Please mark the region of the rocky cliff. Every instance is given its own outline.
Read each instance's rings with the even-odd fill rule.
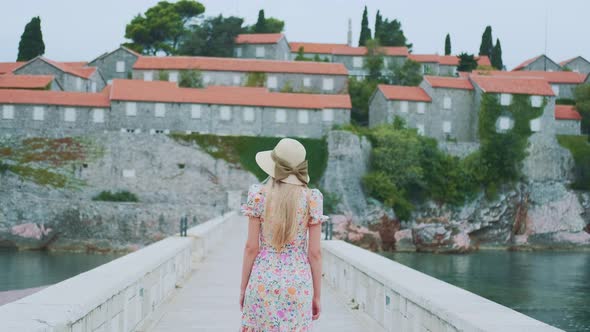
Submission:
[[[241,195],[256,178],[236,165],[215,159],[195,145],[177,142],[163,135],[109,133],[76,138],[86,146],[92,146],[92,159],[88,150],[81,147],[76,155],[69,150],[72,146],[62,144],[63,138],[44,138],[32,143],[30,138],[20,137],[4,138],[0,146],[5,152],[3,160],[11,167],[0,173],[0,246],[32,249],[47,248],[54,250],[91,250],[104,251],[133,249],[178,231],[180,216],[188,216],[190,225],[204,221],[238,204]],[[139,197],[139,203],[121,203],[95,201],[91,199],[102,191],[118,191],[127,190]],[[64,181],[46,181],[53,177]],[[48,145],[50,149],[43,150],[42,145]]]
[[[343,208],[356,203],[361,211],[356,218],[334,218],[340,222],[363,221],[365,226],[381,235],[375,240],[367,240],[367,234],[373,234],[369,230],[357,227],[352,232],[350,226],[341,226],[334,229],[348,229],[353,235],[342,232],[341,236],[347,239],[364,238],[362,245],[371,248],[375,246],[373,241],[380,241],[384,249],[392,243],[396,250],[415,251],[461,252],[485,248],[533,249],[552,248],[590,248],[590,235],[587,228],[590,223],[590,193],[568,190],[568,184],[572,177],[573,160],[569,152],[558,144],[555,138],[538,134],[532,135],[530,139],[529,154],[523,164],[523,171],[527,180],[501,192],[495,200],[489,200],[482,194],[475,199],[460,207],[446,206],[428,202],[418,206],[409,220],[401,222],[400,228],[393,214],[374,205],[362,211],[362,203],[355,202],[365,198],[358,194],[363,173],[355,172],[361,166],[366,167],[368,159],[367,150],[371,148],[354,134],[345,132],[332,132],[328,138],[330,153],[326,174],[334,184],[347,183],[339,186],[326,186],[341,196]],[[343,210],[347,212],[358,213],[359,210]],[[342,151],[333,155],[332,151]],[[354,191],[346,190],[354,187]]]

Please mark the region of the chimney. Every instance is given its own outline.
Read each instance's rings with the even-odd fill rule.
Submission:
[[[347,44],[348,46],[352,46],[352,23],[350,17],[348,20],[348,27],[347,40]]]

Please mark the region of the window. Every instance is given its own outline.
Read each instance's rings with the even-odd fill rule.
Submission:
[[[234,75],[233,78],[233,84],[237,86],[241,85],[241,79],[239,75]]]
[[[310,87],[311,85],[311,78],[309,77],[304,77],[303,80],[303,86],[306,87]]]
[[[246,107],[243,111],[243,118],[245,122],[253,122],[255,118],[254,109],[250,107]]]
[[[501,116],[499,119],[499,129],[502,130],[506,130],[510,129],[510,122],[511,122],[510,118],[509,118],[505,116]]]
[[[277,77],[273,76],[269,76],[267,80],[267,87],[271,89],[276,89],[277,87]]]
[[[133,169],[124,169],[122,173],[123,177],[128,178],[134,178],[135,176],[135,170]]]
[[[419,122],[416,126],[418,134],[420,135],[424,135],[425,131],[424,125],[420,123]]]
[[[153,79],[153,72],[151,71],[146,71],[143,73],[144,81],[152,81]]]
[[[542,105],[543,100],[542,96],[531,96],[531,103],[532,107],[541,107]]]
[[[203,83],[205,84],[209,84],[211,80],[210,76],[208,75],[203,75]]]
[[[539,118],[537,118],[530,121],[530,127],[531,131],[535,132],[539,132],[541,129],[541,119]]]
[[[408,112],[409,104],[407,101],[401,101],[400,104],[400,112],[402,113],[406,113]]]
[[[265,48],[261,46],[257,47],[256,48],[256,57],[261,58],[265,56]]]
[[[178,82],[179,73],[176,71],[172,71],[170,72],[169,73],[169,81],[172,82]]]
[[[452,125],[450,121],[444,121],[443,124],[443,131],[446,135],[447,134],[451,133]]]
[[[117,73],[121,73],[125,72],[125,62],[123,61],[117,61],[116,64],[116,71]]]
[[[94,109],[93,112],[93,122],[96,123],[103,123],[104,121],[104,110],[102,109]]]
[[[500,97],[500,104],[503,106],[509,106],[511,103],[512,96],[509,94],[501,94]]]
[[[91,85],[91,92],[95,93],[96,91],[97,93],[97,84],[96,82],[92,82]]]
[[[14,119],[14,106],[12,105],[4,105],[3,108],[3,119]]]
[[[201,118],[201,105],[192,105],[191,108],[191,118],[193,119],[197,119]]]
[[[75,122],[76,120],[76,112],[75,108],[65,108],[64,113],[64,121],[67,122]]]
[[[326,91],[332,91],[334,88],[334,79],[332,78],[324,78],[323,81],[323,90]]]
[[[137,114],[137,106],[135,102],[130,102],[126,103],[126,115],[129,116],[136,116]]]
[[[560,88],[559,85],[551,85],[553,91],[556,96],[558,96],[560,92]]]
[[[421,102],[417,103],[417,113],[422,114],[426,113],[425,112],[425,104],[424,102]]]
[[[332,109],[323,109],[322,112],[322,120],[325,122],[332,122],[334,119],[334,110]]]
[[[161,103],[156,103],[155,106],[155,117],[165,117],[165,104]]]
[[[287,119],[286,110],[282,109],[277,109],[275,112],[275,122],[280,123],[285,123]]]
[[[33,120],[38,121],[43,121],[44,119],[44,107],[40,106],[35,106],[33,110]]]
[[[298,113],[298,123],[302,124],[306,124],[309,123],[309,112],[306,110],[299,110]]]
[[[363,66],[363,61],[362,57],[353,57],[353,67],[356,68],[362,68]]]
[[[238,57],[238,58],[242,56],[242,49],[241,47],[237,47],[236,50],[236,57]]]
[[[452,101],[450,97],[446,96],[445,96],[443,100],[443,109],[451,109],[452,107]]]
[[[219,110],[219,115],[221,120],[230,120],[231,118],[231,108],[228,106],[221,106]]]
[[[82,89],[82,79],[80,77],[76,77],[76,90],[81,91]]]

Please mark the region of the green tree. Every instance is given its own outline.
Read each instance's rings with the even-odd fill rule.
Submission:
[[[260,72],[251,72],[247,74],[247,76],[245,86],[250,87],[264,87],[266,83],[266,79],[267,79],[266,73]]]
[[[366,46],[366,42],[372,38],[371,35],[371,31],[369,27],[368,18],[367,7],[365,6],[362,18],[360,35],[359,40],[359,46]]]
[[[45,45],[43,41],[42,33],[41,28],[41,21],[39,16],[33,17],[29,23],[27,23],[25,27],[19,43],[17,61],[27,61],[44,54],[45,50]]]
[[[296,61],[311,61],[311,59],[307,58],[305,55],[304,51],[304,47],[302,46],[300,46],[297,53],[296,57],[293,59]]]
[[[451,46],[451,41],[450,34],[447,34],[445,40],[445,55],[451,55],[452,51]]]
[[[242,32],[243,19],[236,17],[226,17],[220,16],[207,18],[200,25],[193,25],[191,29],[187,34],[185,39],[179,47],[178,54],[184,55],[203,56],[232,57],[236,36]]]
[[[379,9],[376,14],[375,24],[374,31],[374,35],[376,39],[379,34],[380,34],[381,30],[381,26],[383,22],[382,14],[381,16]]]
[[[417,86],[421,83],[423,79],[421,67],[420,63],[412,60],[406,60],[403,65],[392,64],[390,67],[390,74],[385,77],[385,82],[388,84],[408,86]]]
[[[482,55],[491,56],[493,48],[493,45],[492,30],[491,26],[487,26],[484,31],[481,42],[479,53],[479,55]]]
[[[379,44],[378,40],[371,39],[366,42],[367,51],[367,55],[365,57],[364,66],[368,71],[368,79],[373,81],[377,81],[381,79],[381,74],[384,64],[384,55]]]
[[[352,107],[351,118],[356,124],[363,125],[368,125],[368,117],[369,101],[376,89],[378,83],[376,81],[366,80],[358,80],[355,78],[349,78],[348,83],[348,91],[351,99]]]
[[[200,71],[196,70],[186,70],[181,72],[180,76],[179,85],[180,87],[191,88],[203,88],[204,86],[202,80],[202,74]]]
[[[590,84],[584,84],[578,86],[575,91],[575,96],[576,108],[582,117],[581,126],[582,133],[589,135],[590,140]]]
[[[503,68],[502,51],[500,41],[498,38],[492,52],[491,59],[490,58],[493,67],[499,70],[502,70]]]
[[[267,31],[266,23],[265,14],[263,9],[260,9],[259,12],[257,21],[253,28],[254,28],[253,32],[256,33],[266,33]]]
[[[284,21],[272,17],[266,18],[263,8],[259,11],[258,18],[256,24],[246,28],[247,31],[251,33],[279,33],[283,31],[284,27]]]
[[[478,65],[476,60],[473,54],[462,53],[458,56],[459,58],[459,64],[457,68],[458,71],[466,72],[470,72],[477,68]]]
[[[135,50],[141,50],[141,53],[155,55],[159,52],[163,52],[168,55],[177,53],[177,49],[182,37],[187,33],[187,23],[199,15],[204,12],[205,8],[202,4],[193,0],[182,0],[175,3],[170,3],[166,1],[162,1],[147,10],[144,15],[136,15],[126,27],[125,34],[125,38],[131,39],[131,48]]]
[[[412,48],[412,44],[408,42],[401,27],[401,22],[395,19],[392,20],[386,19],[380,23],[379,33],[375,32],[375,39],[379,40],[380,46],[405,46],[410,49]]]

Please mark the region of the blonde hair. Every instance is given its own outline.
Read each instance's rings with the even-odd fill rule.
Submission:
[[[265,238],[270,239],[270,244],[279,252],[285,245],[293,240],[298,230],[297,215],[298,202],[302,191],[304,187],[286,183],[270,178],[267,183],[266,188],[266,196],[264,214],[265,226],[271,227],[264,227]]]

